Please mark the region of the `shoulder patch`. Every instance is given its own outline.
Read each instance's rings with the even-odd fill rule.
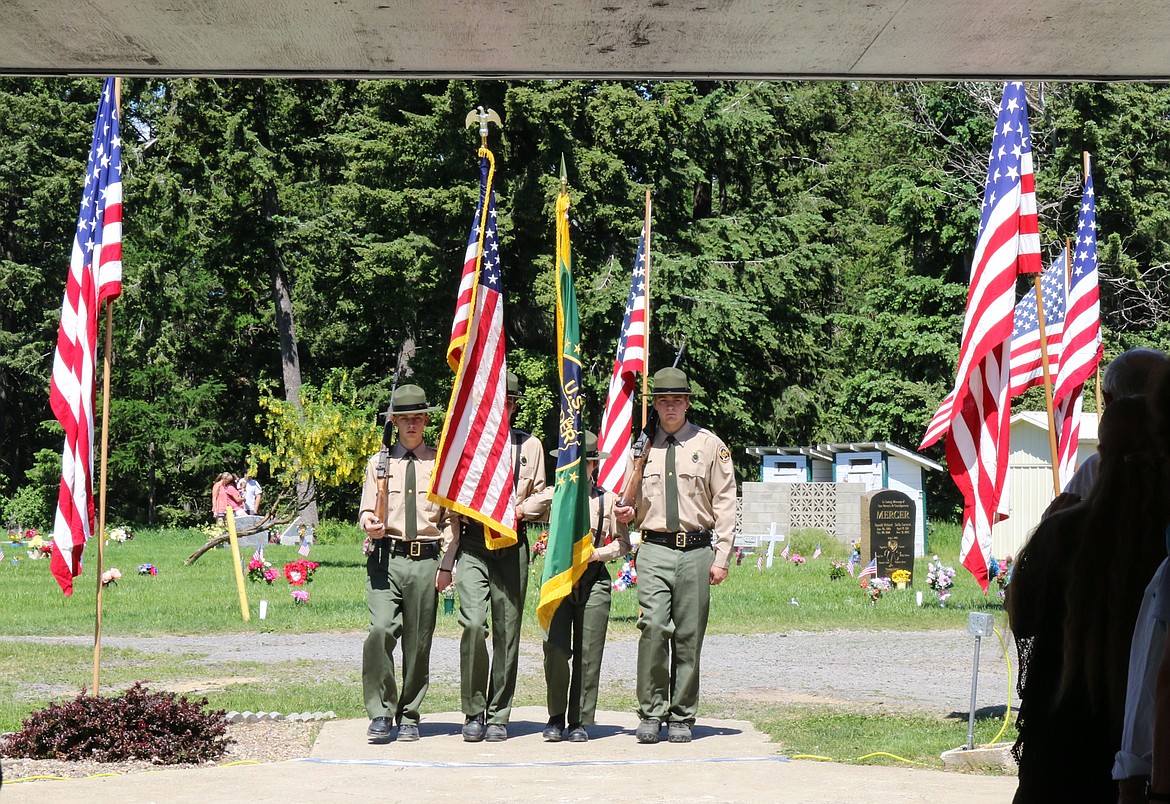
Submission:
[[[718,457],[720,461],[725,464],[731,462],[731,454],[729,450],[726,446],[721,446],[718,452]]]

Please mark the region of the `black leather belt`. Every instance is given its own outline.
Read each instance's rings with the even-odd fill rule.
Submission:
[[[656,531],[646,531],[642,533],[642,540],[646,542],[682,551],[686,551],[704,548],[712,548],[712,531],[708,529],[696,531],[662,532]]]
[[[392,556],[404,556],[414,559],[431,559],[439,557],[441,544],[439,540],[411,540],[389,539],[389,551]]]

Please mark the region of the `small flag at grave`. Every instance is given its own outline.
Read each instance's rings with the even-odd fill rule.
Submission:
[[[298,553],[304,557],[308,557],[310,553],[311,546],[309,541],[307,538],[303,538],[298,549]]]
[[[821,545],[818,543],[812,555],[812,559],[818,559],[822,553]]]
[[[855,577],[855,560],[853,556],[850,556],[849,560],[848,560],[846,569],[851,577]]]
[[[858,579],[862,579],[868,576],[877,576],[877,561],[875,556],[871,561],[858,575]]]
[[[782,558],[787,560],[789,556],[790,545],[786,545],[784,549],[781,554]]]
[[[253,560],[256,560],[260,562],[264,562],[265,560],[263,548],[263,544],[258,545],[253,554]]]

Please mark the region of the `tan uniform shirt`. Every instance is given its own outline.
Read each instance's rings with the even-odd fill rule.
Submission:
[[[516,523],[518,533],[522,534],[525,526],[524,521],[531,521],[524,503],[532,496],[546,489],[546,482],[543,449],[539,440],[531,434],[512,428],[509,443],[508,458],[513,469],[516,484],[514,501],[521,509],[523,520]],[[452,557],[459,546],[459,535],[456,531],[453,541],[444,549],[449,549]],[[442,566],[447,567],[448,563],[445,558]]]
[[[678,442],[675,448],[675,467],[677,471],[679,522],[682,531],[714,530],[715,535],[715,566],[729,568],[734,535],[736,504],[736,487],[730,451],[720,439],[709,431],[686,421],[674,436]],[[666,531],[665,486],[666,433],[660,428],[655,437],[648,455],[636,509],[636,519],[644,531]]]
[[[386,524],[386,537],[405,540],[406,509],[405,494],[406,451],[399,442],[391,448],[386,464],[386,496],[385,511],[376,512],[378,454],[373,455],[367,464],[359,509],[359,521],[366,512],[374,513]],[[418,541],[441,541],[445,552],[453,556],[452,547],[457,541],[453,525],[455,517],[450,516],[448,510],[430,501],[427,497],[428,482],[433,469],[436,453],[433,447],[423,444],[414,450],[416,458],[415,463],[416,531]],[[444,565],[450,564],[444,556]]]
[[[600,561],[608,561],[620,558],[631,550],[628,525],[618,522],[613,511],[617,499],[616,495],[594,485],[589,498],[589,521],[591,529],[596,530],[598,526],[598,500],[601,500],[602,514],[601,521],[602,537],[595,540],[595,551]],[[549,521],[554,488],[548,487],[543,491],[528,498],[524,503],[526,520],[545,522]],[[605,543],[606,537],[611,539],[610,544]]]

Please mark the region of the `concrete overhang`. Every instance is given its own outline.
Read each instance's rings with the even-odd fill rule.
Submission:
[[[1161,80],[1170,79],[1170,4],[1162,0],[1034,0],[804,0],[580,0],[573,2],[438,0],[407,2],[400,0],[6,0],[0,7],[0,74],[71,74],[448,78],[728,78]]]

